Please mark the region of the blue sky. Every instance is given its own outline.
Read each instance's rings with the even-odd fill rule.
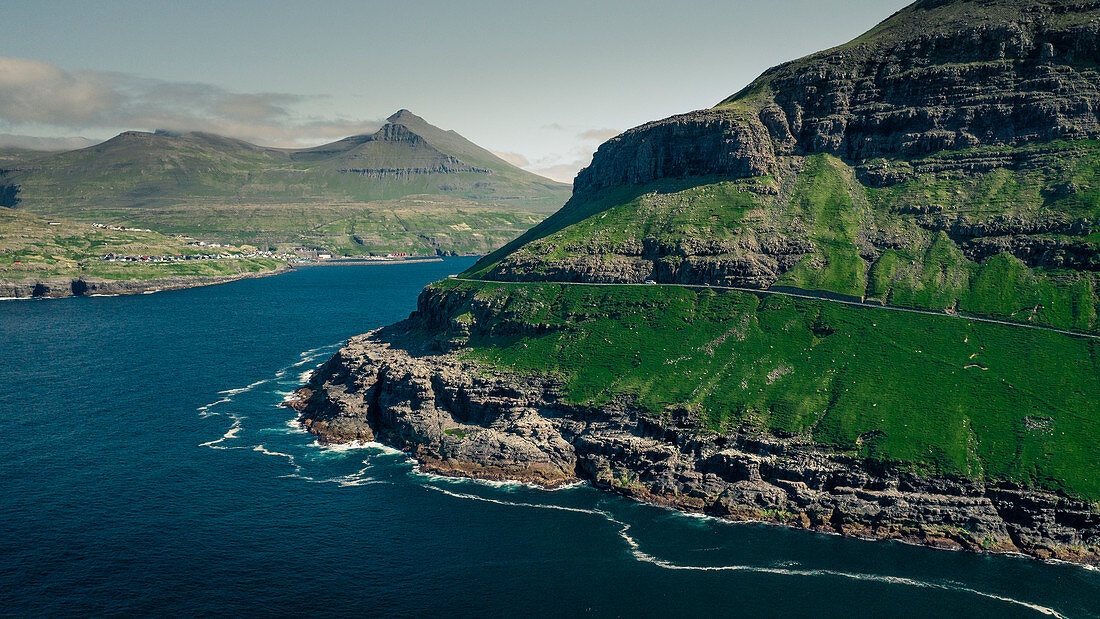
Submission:
[[[271,145],[315,144],[370,130],[399,108],[407,108],[439,127],[454,130],[532,170],[566,180],[584,163],[598,144],[615,133],[650,120],[713,105],[774,64],[848,41],[908,3],[890,0],[795,0],[703,2],[581,1],[530,2],[485,0],[384,2],[166,1],[73,2],[26,0],[4,8],[4,36],[0,38],[0,133],[8,143],[28,140],[11,136],[107,138],[125,129],[204,129]]]

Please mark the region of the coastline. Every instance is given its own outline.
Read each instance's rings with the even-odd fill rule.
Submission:
[[[294,270],[294,266],[286,265],[273,270],[218,276],[175,276],[144,280],[112,280],[95,277],[60,277],[39,279],[35,278],[15,281],[0,281],[0,299],[13,300],[40,298],[57,298],[87,296],[107,296],[141,294],[163,291],[221,284],[240,280],[273,276]]]
[[[377,260],[335,259],[320,260],[296,264],[295,267],[347,266],[363,266],[386,265],[392,265],[435,262],[442,262],[443,258],[435,255],[430,257]]]
[[[944,549],[1019,555],[1100,567],[1100,514],[1095,505],[1060,493],[1006,483],[945,476],[921,476],[889,463],[864,460],[828,449],[805,438],[736,431],[721,435],[697,431],[687,419],[650,417],[623,400],[598,407],[566,403],[552,378],[516,375],[484,366],[419,341],[402,323],[350,339],[285,405],[299,412],[299,424],[326,445],[372,440],[407,452],[426,473],[495,481],[511,481],[553,488],[582,481],[629,498],[685,512],[738,521],[754,521],[866,539],[892,540]]]

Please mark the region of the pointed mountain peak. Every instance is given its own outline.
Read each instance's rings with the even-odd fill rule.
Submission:
[[[386,119],[390,123],[406,124],[411,122],[418,123],[425,123],[424,119],[414,114],[406,109],[401,109]]]

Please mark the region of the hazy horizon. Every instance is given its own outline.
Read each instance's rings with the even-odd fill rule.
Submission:
[[[888,0],[791,0],[775,3],[750,2],[666,4],[614,1],[592,6],[572,0],[547,6],[488,1],[458,4],[438,1],[415,2],[400,7],[374,2],[329,2],[320,7],[289,2],[221,4],[197,2],[185,6],[132,0],[89,5],[49,1],[11,6],[4,12],[9,32],[0,43],[0,144],[43,149],[88,146],[128,130],[209,131],[269,146],[310,146],[377,129],[392,112],[405,108],[444,129],[452,130],[527,170],[569,183],[602,141],[644,122],[714,105],[771,66],[852,39],[908,3]]]

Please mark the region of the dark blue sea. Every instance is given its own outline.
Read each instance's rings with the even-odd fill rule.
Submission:
[[[149,295],[0,302],[0,613],[7,615],[155,615],[576,616],[768,616],[863,617],[896,616],[1100,616],[1100,572],[1015,557],[968,554],[685,516],[579,486],[557,491],[450,480],[420,474],[403,454],[379,447],[323,448],[293,425],[293,413],[278,404],[350,336],[407,317],[422,286],[469,266],[470,258],[438,263],[310,268],[275,277]]]

